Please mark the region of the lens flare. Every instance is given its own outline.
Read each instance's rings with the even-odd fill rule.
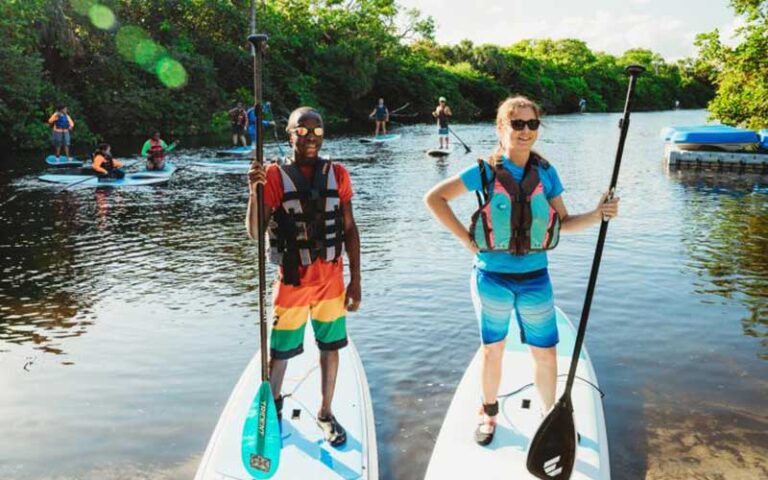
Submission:
[[[166,87],[173,88],[180,88],[186,85],[188,78],[187,72],[181,63],[169,57],[164,57],[157,63],[156,72],[159,79]]]
[[[94,4],[88,9],[88,15],[93,25],[102,30],[110,30],[116,25],[116,18],[111,9],[104,5]]]

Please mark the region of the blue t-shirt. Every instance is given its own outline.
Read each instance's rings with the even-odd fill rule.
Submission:
[[[502,252],[479,252],[475,258],[475,265],[482,270],[504,273],[524,273],[546,268],[548,263],[546,252],[539,252],[522,255],[515,255]],[[538,167],[540,179],[547,199],[551,199],[561,195],[564,189],[554,166],[550,163],[548,168]],[[465,187],[470,191],[482,191],[482,185],[479,168],[476,163],[462,171],[459,175]],[[521,182],[525,169],[517,166],[504,156],[502,156],[503,165],[512,175],[516,182]],[[487,162],[485,168],[487,181],[491,181],[493,169]]]

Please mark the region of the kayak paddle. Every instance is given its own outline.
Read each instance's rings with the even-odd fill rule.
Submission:
[[[279,421],[269,378],[267,351],[268,347],[267,333],[266,290],[265,220],[262,214],[264,210],[264,189],[262,184],[257,184],[257,202],[259,206],[259,212],[257,224],[258,230],[259,317],[261,362],[261,385],[250,407],[243,427],[241,443],[241,457],[242,463],[248,474],[257,479],[270,478],[275,474],[279,465],[282,442]],[[262,103],[262,72],[263,54],[268,38],[266,34],[256,34],[256,15],[255,0],[251,0],[251,33],[247,39],[252,44],[253,66],[254,98],[257,133],[257,143],[254,152],[254,161],[264,165],[264,133]]]
[[[459,136],[449,127],[448,128],[449,132],[453,134],[456,139],[462,144],[465,149],[466,153],[470,153],[471,152],[471,148],[465,144]]]
[[[577,443],[577,434],[573,418],[573,406],[571,398],[571,392],[576,372],[576,368],[583,343],[608,225],[607,219],[602,219],[584,303],[564,393],[543,420],[530,444],[526,464],[528,471],[536,477],[545,480],[566,480],[570,478],[575,462]],[[625,141],[630,121],[630,115],[635,87],[638,76],[645,70],[642,66],[630,65],[625,70],[630,75],[623,116],[619,123],[620,135],[609,191],[609,198],[612,198],[616,187]]]

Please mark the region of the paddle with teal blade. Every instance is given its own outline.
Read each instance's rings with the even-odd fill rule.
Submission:
[[[537,478],[544,480],[566,480],[570,478],[575,464],[578,438],[573,417],[573,405],[571,393],[582,348],[609,222],[603,218],[599,233],[577,335],[571,359],[570,367],[564,392],[543,420],[530,443],[526,463],[527,470]],[[623,116],[619,123],[620,135],[609,191],[611,198],[616,187],[625,141],[629,127],[633,96],[638,76],[645,70],[642,66],[630,65],[625,69],[629,76],[629,81]]]
[[[272,390],[269,382],[266,301],[266,259],[265,244],[266,220],[262,214],[264,206],[264,187],[260,183],[257,187],[257,202],[259,206],[258,227],[259,320],[261,347],[261,373],[262,383],[251,405],[243,427],[241,446],[241,457],[243,466],[253,478],[261,479],[272,477],[278,469],[282,445],[281,432]],[[252,44],[254,95],[257,134],[254,161],[264,165],[264,136],[262,94],[262,74],[263,54],[266,48],[267,35],[256,33],[256,15],[255,0],[251,0],[251,33],[247,39]]]
[[[241,454],[243,464],[249,474],[255,478],[269,478],[273,476],[279,466],[280,452],[282,445],[279,422],[270,384],[268,381],[263,381],[250,408],[243,428]]]

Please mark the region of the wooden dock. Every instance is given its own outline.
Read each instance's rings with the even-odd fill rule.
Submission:
[[[690,169],[737,172],[747,172],[768,173],[768,153],[741,152],[702,151],[680,150],[669,149],[665,153],[665,161],[670,169]]]

